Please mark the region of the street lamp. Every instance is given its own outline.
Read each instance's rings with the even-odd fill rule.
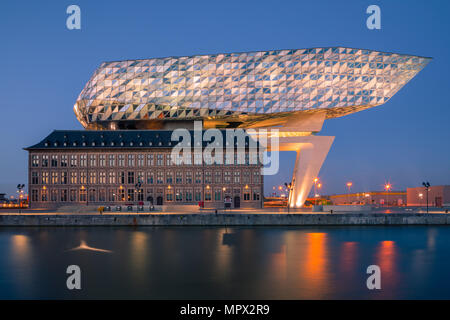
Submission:
[[[347,185],[348,190],[349,194],[348,192],[347,199],[350,205],[349,196],[350,198],[350,191],[352,186],[352,182],[347,182],[346,187]]]
[[[430,189],[430,185],[431,186],[429,182],[424,182],[422,183],[425,188],[426,192],[427,212],[428,214],[429,210],[428,199],[428,194]]]
[[[387,183],[384,187],[387,193],[387,206],[389,206],[389,191],[390,191],[392,187],[391,184]]]
[[[18,191],[17,191],[19,194],[19,213],[21,213],[21,201],[23,192],[23,188],[26,186],[23,184],[18,184],[17,187]]]
[[[290,204],[291,191],[293,187],[293,186],[291,182],[289,183],[285,183],[285,186],[288,191],[288,200],[287,202],[288,212],[289,214]]]

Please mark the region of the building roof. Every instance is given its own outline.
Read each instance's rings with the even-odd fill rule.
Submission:
[[[104,130],[99,131],[83,130],[55,130],[38,143],[34,145],[24,148],[24,150],[73,149],[125,149],[164,148],[172,148],[177,145],[178,141],[171,141],[173,131],[167,130],[114,130],[110,131]],[[221,130],[223,138],[223,146],[226,146],[226,137],[225,130]],[[191,146],[194,146],[194,131],[189,131],[191,138]],[[246,133],[245,136],[245,143],[247,147],[250,138]],[[207,141],[203,141],[203,147],[205,147],[211,142]],[[235,146],[237,146],[237,139],[235,139]]]

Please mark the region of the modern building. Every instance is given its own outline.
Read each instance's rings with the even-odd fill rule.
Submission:
[[[428,190],[428,201],[427,198],[427,191],[425,187],[407,188],[407,206],[420,206],[422,207],[427,206],[427,200],[429,206],[436,207],[450,207],[450,185],[441,185],[439,186],[431,186]]]
[[[203,200],[205,208],[223,208],[226,200],[230,200],[232,208],[262,208],[263,177],[261,173],[261,164],[251,164],[247,152],[244,164],[238,164],[236,157],[226,158],[224,164],[208,165],[204,162],[196,164],[195,153],[191,155],[191,164],[176,164],[171,153],[174,144],[171,140],[171,131],[148,130],[120,130],[116,131],[55,131],[36,145],[26,148],[29,152],[29,183],[31,207],[44,207],[51,208],[67,205],[119,205],[145,203],[157,205],[169,205],[173,204],[196,205]]]
[[[194,129],[194,121],[201,121],[203,129],[216,128],[268,129],[252,133],[257,138],[266,137],[270,142],[277,140],[279,144],[266,143],[266,151],[296,151],[297,155],[289,199],[290,207],[302,207],[335,137],[316,136],[326,119],[339,117],[380,105],[386,102],[421,70],[426,66],[430,58],[360,49],[338,47],[320,48],[217,54],[106,62],[102,63],[84,87],[74,106],[74,111],[78,119],[87,131],[146,130],[171,131],[178,128]]]
[[[405,206],[407,202],[407,193],[404,191],[373,191],[369,192],[353,193],[345,194],[331,195],[327,197],[333,205],[342,205],[357,204],[366,205],[389,206]]]

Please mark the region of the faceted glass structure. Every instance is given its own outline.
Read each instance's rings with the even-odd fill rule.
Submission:
[[[148,128],[158,128],[158,123],[176,120],[202,120],[214,127],[246,127],[262,125],[269,119],[271,125],[281,125],[292,113],[326,111],[326,118],[339,117],[385,103],[429,62],[430,58],[360,49],[333,47],[321,48],[218,54],[119,61],[102,63],[81,92],[74,107],[77,118],[87,129]]]

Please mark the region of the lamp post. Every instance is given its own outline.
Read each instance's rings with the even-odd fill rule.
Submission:
[[[287,202],[288,212],[289,214],[290,206],[290,200],[291,194],[292,184],[291,182],[289,183],[285,183],[286,188],[288,191],[288,200]]]
[[[389,206],[389,191],[390,191],[392,187],[391,184],[387,183],[384,188],[385,188],[385,189],[387,193],[387,206]]]
[[[314,197],[316,197],[317,191],[317,184],[319,180],[317,177],[316,178],[315,177],[313,181],[314,183]]]
[[[141,191],[141,186],[142,184],[139,178],[138,181],[135,185],[135,189],[137,200],[136,198],[137,202],[137,212],[138,214],[139,206],[139,195]]]
[[[350,205],[350,199],[349,201],[351,186],[352,188],[352,182],[347,182],[346,187],[347,185],[348,191],[347,199],[349,203]]]
[[[23,184],[18,184],[17,187],[18,191],[17,191],[19,194],[19,213],[21,213],[21,201],[23,192],[23,188],[26,186]]]
[[[426,194],[426,199],[427,213],[429,213],[428,197],[428,195],[430,188],[430,183],[428,182],[424,182],[422,183],[425,188]]]

